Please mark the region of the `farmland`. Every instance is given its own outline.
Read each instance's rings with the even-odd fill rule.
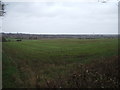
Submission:
[[[75,74],[77,77],[82,71],[80,70],[89,70],[84,68],[90,67],[90,70],[95,70],[101,75],[105,75],[105,77],[103,76],[104,80],[109,80],[104,78],[109,77],[112,79],[117,77],[115,73],[118,73],[115,71],[116,64],[115,60],[119,59],[118,58],[118,39],[77,39],[71,38],[73,39],[67,38],[68,39],[63,38],[65,39],[50,39],[30,40],[25,40],[25,39],[20,42],[13,41],[9,42],[3,42],[2,51],[3,71],[3,87],[6,88],[25,87],[34,88],[39,87],[37,88],[44,87],[95,87],[102,87],[101,84],[102,83],[104,87],[117,87],[117,80],[115,83],[112,81],[107,82],[107,85],[105,81],[95,85],[95,86],[90,85],[92,80],[92,76],[90,77],[91,81],[87,82],[88,85],[84,84],[84,79],[79,85],[75,82],[79,82],[83,80],[80,79],[80,81],[74,81],[77,80],[72,78],[72,81],[68,83],[71,79],[70,76]],[[97,75],[92,71],[93,73],[87,76],[87,77],[93,74]],[[109,68],[110,72],[108,72],[107,68]],[[98,74],[97,78],[101,77]],[[110,73],[114,73],[112,74],[109,76]],[[113,65],[115,66],[110,66]],[[107,72],[108,74],[105,73]]]

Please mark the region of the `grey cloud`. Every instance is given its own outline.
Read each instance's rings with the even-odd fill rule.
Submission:
[[[5,16],[3,24],[4,24],[3,30],[7,32],[20,32],[39,33],[94,33],[92,32],[99,33],[117,33],[117,10],[117,6],[113,3],[102,4],[98,3],[57,3],[53,2],[45,3],[38,3],[34,2],[36,3],[9,3],[7,10],[8,11],[6,16]]]

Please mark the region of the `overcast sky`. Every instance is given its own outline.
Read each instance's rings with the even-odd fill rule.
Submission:
[[[28,2],[7,2],[8,4],[6,10],[7,12],[3,20],[3,32],[12,32],[17,33],[15,32],[22,33],[30,33],[49,34],[64,34],[62,33],[69,34],[110,34],[114,34],[118,33],[118,7],[116,2],[101,3],[95,2],[88,2],[90,3],[84,2],[85,3],[79,2],[36,2],[32,3]]]

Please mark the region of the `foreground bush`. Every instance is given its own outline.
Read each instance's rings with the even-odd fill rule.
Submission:
[[[66,88],[64,87],[69,88],[69,87],[72,88],[118,88],[119,84],[120,85],[118,81],[118,57],[116,56],[113,57],[108,59],[97,60],[92,61],[92,63],[84,65],[82,64],[76,64],[75,69],[70,72],[71,73],[70,75],[69,73],[67,77],[62,77],[62,75],[59,75],[58,78],[57,78],[53,80],[46,80],[45,78],[45,87],[52,88]],[[35,87],[40,87],[40,83]]]

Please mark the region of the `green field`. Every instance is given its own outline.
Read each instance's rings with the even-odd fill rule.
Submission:
[[[76,66],[80,64],[90,64],[94,60],[98,61],[96,60],[111,58],[118,55],[118,39],[42,39],[40,40],[24,40],[20,42],[13,41],[9,42],[3,42],[2,51],[3,57],[2,55],[3,65],[3,87],[7,88],[8,87],[37,87],[36,83],[40,83],[40,87],[48,87],[44,84],[46,79],[49,80],[57,79],[59,75],[60,76],[65,78],[68,77],[71,71],[75,71]],[[63,86],[66,87],[68,86]]]

